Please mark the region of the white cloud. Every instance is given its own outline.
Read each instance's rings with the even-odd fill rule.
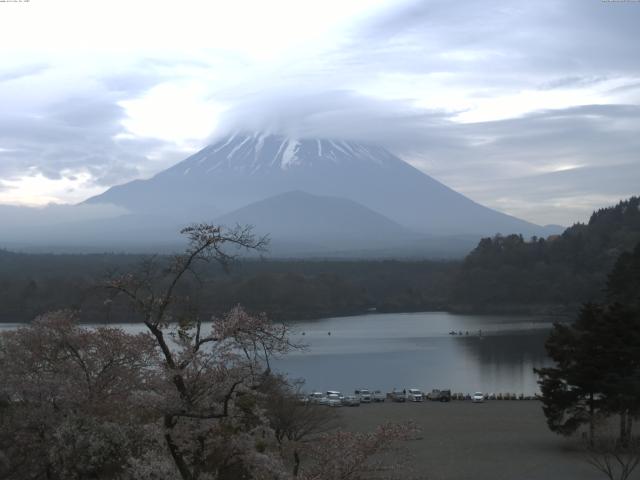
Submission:
[[[61,178],[55,179],[50,179],[39,173],[34,175],[22,176],[14,179],[2,181],[0,191],[0,204],[36,206],[44,206],[51,203],[76,202],[81,202],[89,196],[98,194],[103,190],[99,187],[90,183],[91,177],[87,172],[68,176],[61,172]]]
[[[224,110],[221,105],[207,99],[207,91],[204,85],[194,81],[189,82],[163,83],[152,88],[141,97],[135,99],[119,101],[119,105],[125,109],[127,117],[121,121],[123,125],[133,137],[149,137],[156,138],[182,145],[186,142],[206,138],[217,126],[219,114]]]

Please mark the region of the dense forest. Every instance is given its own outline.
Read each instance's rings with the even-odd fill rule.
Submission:
[[[201,316],[221,315],[239,302],[250,312],[266,312],[271,318],[286,320],[361,313],[373,310],[384,311],[419,311],[445,308],[459,262],[423,261],[336,261],[246,260],[233,265],[228,273],[215,264],[201,265],[197,278],[191,278],[183,288],[183,294],[197,295]],[[144,256],[115,254],[91,255],[33,255],[0,251],[0,322],[25,322],[44,312],[69,307],[81,310],[81,317],[83,321],[115,322],[136,320],[129,311],[109,299],[106,290],[99,287],[112,275],[140,269],[150,259]],[[171,261],[170,257],[153,257],[154,264],[160,269]]]
[[[597,301],[602,299],[607,275],[620,255],[633,250],[640,240],[640,198],[633,197],[614,206],[595,211],[587,224],[577,224],[565,230],[564,234],[543,239],[533,238],[527,241],[520,235],[498,236],[482,239],[477,247],[465,259],[454,281],[450,302],[458,308],[474,311],[512,311],[521,308],[531,311],[537,307],[547,312],[551,306],[560,311],[572,311],[585,300]]]
[[[482,239],[474,250],[462,261],[397,260],[246,260],[232,265],[229,273],[215,264],[202,264],[197,275],[184,284],[182,295],[196,297],[199,313],[203,318],[223,313],[239,302],[250,312],[266,312],[271,318],[283,320],[317,318],[325,316],[354,314],[372,311],[386,312],[436,310],[479,312],[516,312],[571,313],[586,299],[597,301],[601,298],[607,275],[621,254],[631,251],[640,241],[640,198],[634,197],[615,206],[595,211],[587,224],[576,224],[557,237],[524,239],[521,235],[498,236]],[[101,286],[111,276],[150,267],[161,269],[170,264],[171,256],[148,257],[124,254],[76,255],[23,254],[0,250],[0,322],[25,322],[47,311],[70,307],[80,310],[82,320],[93,322],[136,321],[135,316],[116,301],[112,301]]]

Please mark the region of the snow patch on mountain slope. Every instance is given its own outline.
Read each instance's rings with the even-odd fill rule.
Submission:
[[[284,151],[282,157],[280,164],[282,169],[287,169],[299,162],[297,155],[300,144],[298,140],[286,139],[286,146]]]

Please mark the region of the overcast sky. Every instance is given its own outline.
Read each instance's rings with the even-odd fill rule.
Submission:
[[[237,129],[263,129],[301,136],[331,136],[381,143],[413,165],[478,202],[540,224],[584,222],[592,210],[640,192],[640,2],[588,0],[472,0],[372,1],[367,0],[279,1],[129,1],[9,0],[0,2],[0,203],[36,205],[77,202],[117,184],[151,175],[179,161],[225,132]]]

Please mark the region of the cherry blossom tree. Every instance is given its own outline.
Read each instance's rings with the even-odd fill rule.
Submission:
[[[309,458],[303,464],[299,477],[303,480],[323,480],[327,479],[342,480],[367,480],[373,478],[410,478],[406,470],[407,454],[406,450],[399,447],[401,442],[415,438],[420,431],[413,423],[398,424],[387,423],[379,426],[372,432],[361,432],[335,431],[324,434],[314,442],[308,444],[307,453]]]
[[[139,410],[153,396],[160,379],[153,367],[158,362],[155,344],[149,334],[129,335],[119,329],[109,328],[87,329],[76,324],[73,312],[61,311],[42,316],[26,327],[2,333],[0,337],[0,395],[4,400],[0,406],[0,449],[4,467],[3,478],[98,478],[124,471],[131,449],[142,437],[139,427],[145,422]]]
[[[265,316],[252,316],[237,306],[222,318],[214,319],[207,330],[195,308],[182,308],[180,316],[174,307],[187,305],[192,295],[181,295],[180,284],[187,275],[197,277],[198,263],[215,261],[227,269],[234,258],[228,248],[262,250],[268,241],[264,238],[256,238],[248,227],[229,230],[206,224],[197,224],[182,231],[190,242],[185,254],[175,256],[168,267],[161,268],[152,260],[142,265],[138,272],[111,279],[106,287],[113,293],[125,297],[140,316],[162,354],[165,386],[163,395],[151,409],[159,408],[162,412],[165,443],[177,469],[184,480],[193,480],[209,476],[222,479],[261,475],[276,477],[282,474],[284,466],[270,451],[275,448],[275,438],[260,403],[261,386],[270,375],[270,356],[285,353],[293,347],[288,338],[288,330],[284,325],[271,323]]]

